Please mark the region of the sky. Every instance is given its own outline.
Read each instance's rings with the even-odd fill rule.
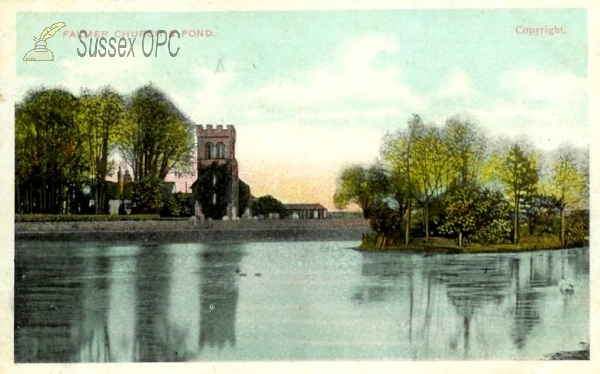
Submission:
[[[541,150],[550,151],[566,142],[579,147],[589,146],[588,114],[587,29],[586,11],[573,9],[451,10],[420,10],[166,13],[55,13],[18,13],[16,50],[17,82],[13,82],[17,103],[29,88],[61,86],[78,95],[82,87],[93,89],[109,85],[125,95],[150,82],[167,93],[180,109],[196,124],[233,124],[237,131],[236,154],[242,179],[251,186],[253,196],[271,195],[286,203],[317,202],[332,210],[336,179],[343,166],[372,162],[378,157],[383,134],[403,127],[414,112],[428,122],[440,124],[453,115],[465,115],[477,122],[490,138],[526,139]],[[80,30],[106,32],[107,38],[138,31],[132,50],[136,57],[80,57],[83,46],[78,36]],[[21,61],[43,29],[60,20],[67,25],[46,42],[56,58],[51,62],[27,62]],[[165,45],[149,57],[143,54],[141,30],[179,30],[183,37],[172,39],[173,50],[180,47],[176,57],[171,57]],[[148,37],[144,45],[148,52],[151,44]],[[524,32],[537,29],[537,36]]]

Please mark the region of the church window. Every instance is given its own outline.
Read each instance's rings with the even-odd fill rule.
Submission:
[[[210,159],[214,158],[214,145],[211,143],[206,143],[206,159]]]
[[[225,145],[222,143],[218,143],[216,149],[217,147],[217,158],[221,159],[226,158],[225,151]]]

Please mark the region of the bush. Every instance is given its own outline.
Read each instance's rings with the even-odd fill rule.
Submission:
[[[157,215],[127,215],[123,216],[119,215],[62,215],[40,214],[21,214],[15,216],[15,222],[63,222],[86,221],[133,221],[156,220],[161,218]]]
[[[589,211],[577,211],[572,214],[569,218],[568,226],[565,231],[565,246],[570,247],[584,246],[588,245],[589,239]]]
[[[189,217],[194,215],[194,202],[193,198],[191,194],[179,193],[174,193],[168,200],[164,205],[160,215],[164,217]]]
[[[134,183],[133,190],[132,214],[158,214],[161,210],[162,207],[161,184],[160,180],[154,176],[148,176],[139,181]]]

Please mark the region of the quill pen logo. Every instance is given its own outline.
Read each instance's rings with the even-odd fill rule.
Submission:
[[[22,61],[53,61],[54,57],[52,51],[47,48],[47,40],[51,38],[55,33],[66,25],[64,22],[57,22],[50,26],[45,28],[42,32],[39,38],[34,37],[35,44],[35,48],[27,52]]]

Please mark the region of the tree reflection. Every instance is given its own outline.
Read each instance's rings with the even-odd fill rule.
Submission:
[[[174,349],[168,345],[166,341],[157,338],[160,336],[158,329],[160,325],[158,321],[165,318],[167,306],[166,302],[169,293],[170,265],[171,257],[164,246],[154,246],[150,247],[143,247],[137,259],[136,295],[137,293],[135,336],[138,354],[137,361],[148,362],[175,361],[183,360]]]
[[[201,262],[200,269],[200,329],[199,344],[201,350],[204,346],[223,348],[228,344],[236,346],[236,338],[235,329],[238,298],[238,275],[235,271],[239,269],[243,253],[238,246],[229,245],[212,248],[199,254]]]
[[[484,256],[480,255],[467,258],[463,256],[445,256],[429,269],[429,276],[446,285],[447,296],[461,318],[457,331],[461,331],[464,354],[468,357],[470,348],[471,322],[477,310],[489,303],[501,303],[506,294],[505,290],[509,283],[507,271],[500,258],[495,256]],[[459,336],[453,336],[448,345],[455,349],[458,344]]]
[[[411,255],[401,254],[387,254],[362,252],[362,260],[361,273],[364,280],[353,295],[353,300],[361,304],[366,303],[379,302],[387,300],[394,294],[394,286],[400,278],[409,276],[412,270],[413,264]]]
[[[106,358],[106,279],[102,277],[107,267],[107,262],[100,258],[96,248],[86,248],[83,253],[77,253],[77,249],[69,247],[62,247],[60,253],[47,252],[46,246],[16,249],[15,274],[15,362],[68,362],[84,360],[92,361],[96,358],[102,359]]]
[[[538,262],[540,262],[541,257],[531,257],[524,262],[519,258],[514,258],[510,260],[510,267],[514,283],[515,293],[515,302],[513,316],[513,324],[511,330],[511,337],[516,347],[520,349],[524,348],[528,337],[531,333],[534,327],[540,320],[537,304],[538,294],[533,288],[531,284],[536,284],[542,287],[552,283],[552,273],[548,274],[544,274],[535,270]]]

